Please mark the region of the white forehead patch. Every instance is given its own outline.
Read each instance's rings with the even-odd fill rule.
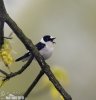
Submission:
[[[54,37],[51,36],[50,38],[52,39]]]

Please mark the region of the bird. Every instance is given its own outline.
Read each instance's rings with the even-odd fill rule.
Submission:
[[[42,37],[40,41],[41,42],[39,42],[35,45],[41,55],[43,56],[44,60],[46,60],[51,57],[52,53],[53,55],[54,48],[54,44],[57,42],[53,41],[57,38],[55,37],[50,36],[52,35],[46,35]],[[22,62],[29,60],[31,56],[32,59],[34,59],[34,55],[29,51],[28,52],[24,54],[24,55],[20,57],[15,60],[16,62],[20,61],[24,61]]]

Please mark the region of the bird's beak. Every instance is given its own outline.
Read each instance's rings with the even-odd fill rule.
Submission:
[[[57,38],[55,37],[56,38],[52,38],[52,42],[55,43],[57,43],[53,41]]]

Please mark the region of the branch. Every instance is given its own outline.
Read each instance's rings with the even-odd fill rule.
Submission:
[[[6,11],[3,0],[0,0],[0,15],[3,19],[5,14],[6,12]]]
[[[4,30],[3,32],[4,26],[4,19],[6,11],[3,0],[0,0],[0,47],[1,49],[3,42],[4,44],[4,37],[3,39],[4,35]]]
[[[9,74],[4,71],[0,69],[0,73],[1,73],[6,76],[9,76],[7,75]]]
[[[27,67],[31,64],[32,60],[31,56],[30,58],[24,66],[22,66],[22,68],[16,72],[8,74],[4,71],[0,70],[0,72],[6,76],[3,80],[4,81],[9,80],[9,79],[14,77],[20,74],[24,71],[25,71]]]
[[[1,14],[0,19],[0,47],[1,49],[3,42],[4,44],[4,37],[3,39],[4,35],[4,30],[3,32],[4,26],[4,20],[1,16],[3,15],[1,13],[0,16]]]
[[[4,22],[2,18],[0,18],[0,49],[4,43],[4,37],[3,39],[4,35],[4,30],[3,32],[4,26]]]
[[[45,73],[41,70],[37,77],[36,78],[32,83],[24,94],[24,98],[26,98],[35,86],[43,75]]]

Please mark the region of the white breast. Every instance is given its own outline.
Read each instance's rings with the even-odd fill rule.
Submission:
[[[40,49],[40,53],[44,58],[45,60],[49,58],[52,54],[54,49],[53,43],[51,42],[47,42],[45,47],[41,50]]]

